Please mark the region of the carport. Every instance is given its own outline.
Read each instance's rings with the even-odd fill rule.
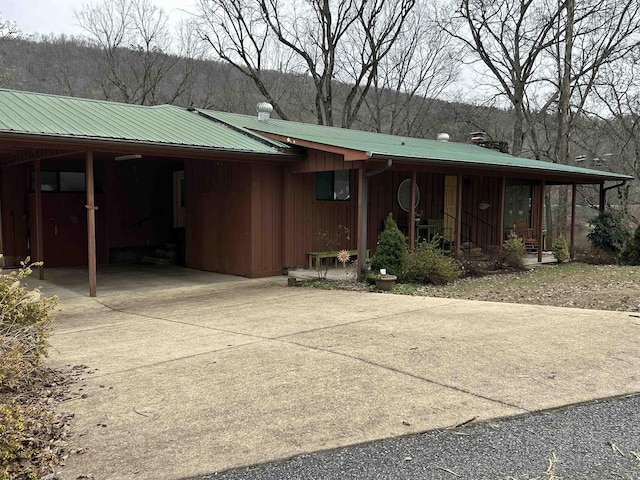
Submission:
[[[186,264],[185,244],[199,236],[198,225],[189,226],[185,211],[185,185],[191,182],[188,172],[199,172],[192,165],[233,165],[237,168],[249,168],[256,163],[279,164],[290,157],[282,145],[250,133],[240,132],[191,111],[168,105],[150,107],[5,90],[0,91],[0,156],[1,188],[0,251],[4,253],[6,266],[15,266],[28,256],[34,261],[43,261],[45,266],[39,268],[39,279],[44,279],[46,267],[85,267],[90,297],[97,294],[97,265],[115,263],[138,258],[154,245],[175,244],[179,263]],[[191,264],[199,266],[197,251],[192,253]],[[220,229],[227,237],[234,233],[221,224]],[[232,245],[227,254],[233,257],[233,242],[229,239],[224,245]]]

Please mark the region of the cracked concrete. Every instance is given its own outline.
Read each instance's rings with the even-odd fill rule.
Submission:
[[[94,300],[77,293],[76,287],[45,282],[45,293],[64,288],[49,364],[85,364],[97,370],[81,383],[87,396],[63,404],[64,409],[75,413],[73,448],[87,448],[85,455],[71,455],[62,473],[64,479],[93,474],[99,479],[174,479],[291,457],[299,454],[457,425],[473,418],[479,421],[640,391],[640,326],[625,313],[354,292],[288,288],[284,278],[224,281],[222,276],[207,276],[197,271],[203,282],[185,285],[178,278],[169,289],[166,277],[158,282],[131,280],[137,289],[127,294],[127,280],[112,276],[121,286],[102,287],[108,293]]]

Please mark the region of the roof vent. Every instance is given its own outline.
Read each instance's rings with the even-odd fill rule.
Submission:
[[[270,115],[273,111],[273,107],[270,103],[266,102],[261,102],[256,105],[256,109],[258,116],[258,120],[265,122],[270,120]]]
[[[437,141],[444,142],[448,142],[450,138],[449,134],[445,133],[441,133],[437,134]]]

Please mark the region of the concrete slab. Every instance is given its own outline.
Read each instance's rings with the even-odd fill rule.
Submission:
[[[355,360],[294,345],[280,344],[276,348],[268,341],[203,355],[164,365],[154,365],[117,374],[93,378],[88,398],[70,405],[77,413],[76,430],[83,435],[81,442],[88,450],[88,454],[73,458],[65,472],[70,478],[94,472],[99,478],[138,479],[173,479],[282,458],[297,454],[453,425],[468,420],[469,411],[480,412],[483,418],[515,414],[521,411]],[[95,381],[114,386],[112,390],[95,386]]]
[[[86,398],[65,403],[64,408],[75,413],[75,447],[87,448],[85,455],[71,455],[63,472],[63,479],[94,473],[101,479],[178,478],[284,458],[307,452],[455,425],[475,417],[482,420],[640,390],[639,320],[624,313],[503,304],[370,293],[287,288],[283,278],[222,282],[134,291],[131,295],[114,289],[113,294],[94,299],[78,296],[64,300],[52,341],[51,364],[82,363],[98,370],[84,379]]]

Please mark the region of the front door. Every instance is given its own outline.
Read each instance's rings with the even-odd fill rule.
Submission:
[[[455,236],[457,205],[457,194],[458,176],[445,176],[444,208],[444,234],[443,232],[444,239],[450,242],[454,241]]]

